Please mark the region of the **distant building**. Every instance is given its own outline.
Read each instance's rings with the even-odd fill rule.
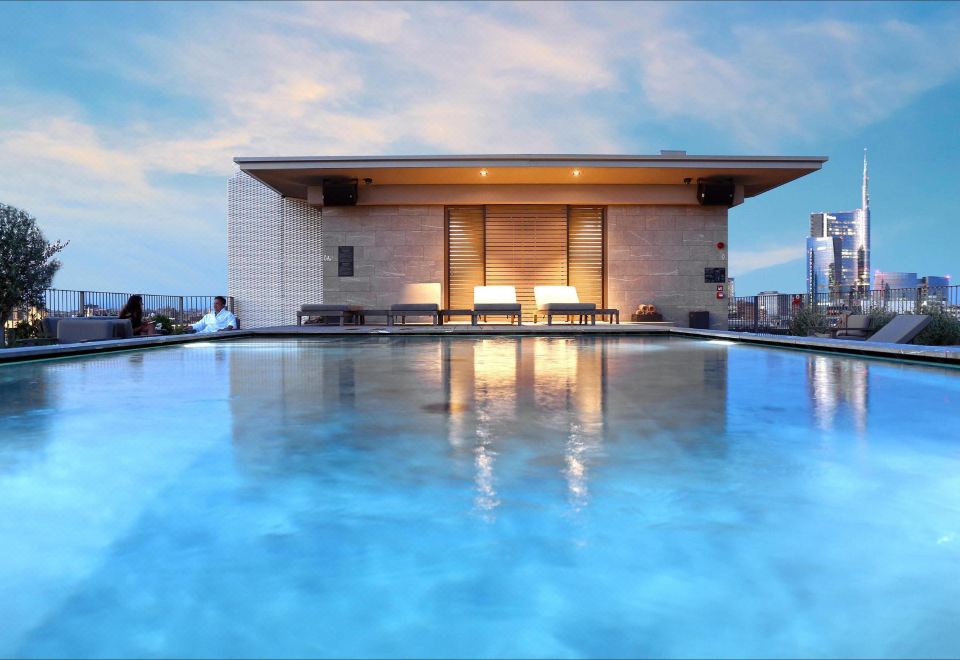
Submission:
[[[828,295],[837,291],[841,277],[841,261],[842,241],[838,236],[812,237],[807,238],[806,252],[807,258],[807,293],[812,301],[816,296]]]
[[[950,275],[945,276],[925,276],[920,279],[920,285],[928,288],[937,287],[945,287],[950,286]]]
[[[736,312],[735,287],[735,278],[729,277],[727,281],[728,310],[728,315],[735,314]]]
[[[868,187],[868,171],[866,150],[865,148],[862,187],[862,207],[851,211],[811,213],[809,238],[823,238],[836,237],[840,239],[840,255],[837,281],[831,293],[840,294],[868,291],[871,287],[870,254],[870,217]],[[807,287],[808,293],[822,286],[823,273],[813,271],[810,267],[810,243],[808,238],[808,260]],[[825,243],[821,245],[826,251],[830,247]],[[815,276],[818,282],[812,281]]]
[[[923,296],[927,301],[944,303],[949,300],[948,289],[950,285],[950,275],[945,276],[926,276],[920,279],[919,284],[923,292]]]
[[[877,270],[874,276],[874,285],[876,289],[886,290],[905,289],[915,289],[919,284],[919,279],[916,272],[899,272],[881,271]]]

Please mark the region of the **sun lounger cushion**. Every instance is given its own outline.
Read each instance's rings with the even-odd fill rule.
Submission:
[[[521,304],[517,303],[477,303],[473,306],[475,311],[484,311],[493,312],[497,311],[506,312],[519,312],[521,309]]]
[[[341,304],[305,304],[301,306],[301,312],[307,313],[310,312],[325,312],[348,311],[363,311],[361,306]]]
[[[435,303],[400,303],[391,305],[391,311],[419,311],[432,312],[439,311],[439,305]]]
[[[544,310],[546,304],[571,303],[581,303],[575,286],[550,286],[542,285],[534,287],[534,293],[536,305],[539,310]]]
[[[562,312],[571,311],[592,311],[596,309],[596,303],[569,303],[557,302],[555,303],[545,303],[538,306],[538,311],[558,311]]]
[[[481,304],[517,304],[515,287],[503,285],[492,285],[488,286],[474,286],[474,302],[475,306]]]
[[[430,283],[409,283],[404,285],[397,298],[397,304],[404,305],[412,305],[425,306],[434,305],[433,309],[439,309],[442,304],[442,290],[441,283],[435,282]]]

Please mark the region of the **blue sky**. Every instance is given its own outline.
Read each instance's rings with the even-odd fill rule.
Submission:
[[[740,296],[770,289],[802,291],[804,242],[811,210],[851,210],[859,205],[862,148],[870,148],[873,268],[959,276],[956,172],[960,147],[960,3],[528,3],[368,3],[164,3],[0,3],[0,201],[25,208],[37,216],[49,239],[70,239],[56,287],[194,294],[218,293],[226,288],[226,178],[234,171],[233,156],[488,153],[656,153],[661,149],[685,149],[689,154],[823,155],[831,158],[821,171],[730,210],[730,268]]]

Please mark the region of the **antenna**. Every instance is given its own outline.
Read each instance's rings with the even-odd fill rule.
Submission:
[[[869,199],[868,186],[869,178],[868,173],[867,150],[865,146],[864,151],[863,178],[862,185],[862,203],[861,207],[865,215],[869,207]]]

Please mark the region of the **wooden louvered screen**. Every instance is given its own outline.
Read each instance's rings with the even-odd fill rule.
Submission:
[[[594,302],[598,308],[604,307],[604,207],[569,207],[568,224],[568,282],[570,286],[576,286],[580,302]]]
[[[485,245],[484,216],[484,207],[448,207],[446,215],[447,269],[446,296],[446,307],[453,309],[471,309],[473,305],[473,287],[484,284]]]
[[[531,321],[535,312],[534,285],[567,285],[567,206],[536,205],[532,206],[486,206],[486,285],[513,285],[516,289],[518,302],[522,305],[524,321]]]

